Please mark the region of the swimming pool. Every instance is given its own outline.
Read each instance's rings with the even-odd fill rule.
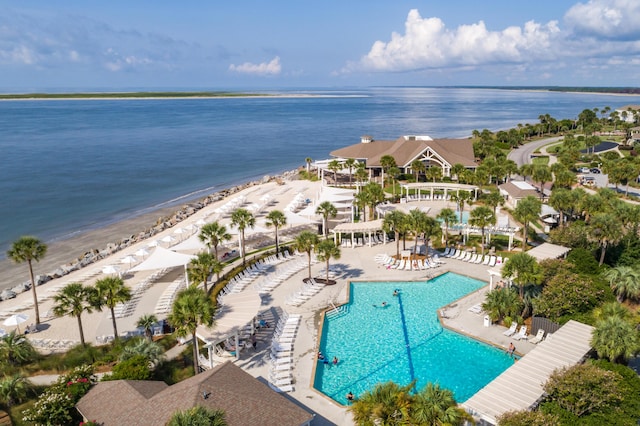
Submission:
[[[513,364],[513,360],[501,350],[442,328],[437,318],[437,309],[485,285],[483,282],[453,273],[447,273],[426,282],[362,282],[350,284],[350,302],[342,308],[344,312],[340,314],[327,314],[324,321],[319,349],[330,359],[336,356],[339,360],[338,366],[317,364],[314,382],[314,387],[339,403],[346,404],[346,393],[351,392],[356,396],[372,388],[375,384],[392,380],[404,386],[416,378],[416,389],[421,389],[429,382],[437,383],[453,391],[457,401],[463,402]],[[393,296],[394,289],[400,289],[399,296]],[[383,301],[388,303],[386,307],[380,307]]]

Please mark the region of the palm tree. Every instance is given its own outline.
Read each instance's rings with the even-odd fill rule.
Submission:
[[[256,220],[253,214],[247,210],[242,208],[238,208],[231,215],[231,225],[237,227],[240,233],[241,239],[241,243],[240,247],[242,255],[242,264],[245,265],[246,261],[245,238],[245,230],[247,227],[254,228]]]
[[[0,338],[0,355],[9,362],[10,365],[17,365],[30,362],[35,358],[36,352],[31,343],[23,334],[17,334],[15,330],[13,331],[5,335]]]
[[[413,252],[415,256],[417,251],[417,247],[418,239],[419,235],[426,226],[427,214],[422,211],[418,209],[411,209],[407,217],[407,220],[414,236],[414,248]]]
[[[363,163],[357,163],[356,168],[355,173],[354,173],[357,185],[362,184],[367,181],[368,177],[368,173],[366,167]]]
[[[536,181],[540,183],[540,199],[544,198],[544,184],[552,180],[552,175],[548,165],[539,165],[534,166],[533,171],[532,178]]]
[[[212,301],[204,291],[194,286],[191,286],[182,290],[178,293],[172,306],[172,310],[168,317],[168,321],[174,328],[177,337],[191,337],[193,348],[193,363],[195,375],[199,373],[198,364],[198,353],[196,331],[199,325],[210,327],[214,324],[215,307]]]
[[[133,342],[129,341],[122,351],[118,360],[123,361],[129,359],[135,356],[142,356],[148,360],[152,368],[154,368],[162,362],[164,358],[164,349],[159,344],[143,338],[136,338]]]
[[[193,284],[202,283],[204,291],[208,294],[207,282],[213,271],[213,265],[216,260],[210,253],[198,253],[197,257],[193,258],[189,263],[187,267],[189,282]]]
[[[640,338],[638,332],[632,323],[622,318],[615,316],[611,316],[603,320],[597,322],[592,334],[591,345],[597,352],[599,357],[606,358],[613,362],[623,362],[636,355],[640,350]]]
[[[329,217],[334,218],[337,216],[337,208],[329,201],[323,201],[317,208],[315,214],[322,216],[323,220],[323,234],[326,239],[328,235],[328,221]]]
[[[11,376],[4,376],[4,378],[0,380],[0,400],[8,407],[12,407],[14,404],[22,402],[32,390],[32,386],[27,378],[19,374],[15,374]]]
[[[400,258],[399,248],[400,240],[400,233],[402,229],[403,224],[407,219],[406,214],[398,210],[393,210],[385,215],[383,221],[383,228],[385,232],[394,232],[395,239],[396,243],[396,258]]]
[[[375,385],[373,389],[365,392],[357,398],[357,399],[349,408],[354,420],[357,425],[365,426],[384,425],[398,425],[409,420],[411,403],[412,399],[411,392],[415,385],[415,381],[407,385],[402,387],[393,382],[379,383]]]
[[[559,220],[560,226],[565,227],[565,212],[571,211],[574,206],[574,200],[570,190],[564,188],[554,189],[549,199],[549,203],[553,208],[557,209],[560,214]]]
[[[513,278],[513,280],[519,287],[519,295],[522,300],[524,297],[524,287],[528,284],[539,284],[542,279],[542,271],[540,266],[534,257],[522,252],[512,256],[507,260],[502,269],[502,276],[505,278]]]
[[[333,172],[334,176],[334,183],[338,184],[337,183],[337,172],[341,170],[342,169],[342,165],[341,164],[338,160],[334,159],[329,162],[327,166],[328,169]]]
[[[627,297],[636,301],[640,299],[640,272],[635,268],[628,266],[618,266],[604,272],[603,277],[608,280],[612,289],[617,296],[617,299],[621,304]]]
[[[462,408],[458,406],[452,391],[448,389],[441,388],[439,384],[428,383],[423,389],[414,396],[411,406],[411,414],[412,424],[425,425],[463,425],[467,420],[472,422],[472,417]]]
[[[384,174],[388,173],[391,168],[393,167],[397,167],[397,165],[396,161],[394,157],[390,155],[383,155],[380,159],[380,164],[383,171],[382,182],[384,185]]]
[[[608,213],[598,213],[591,218],[588,229],[588,236],[590,240],[598,243],[601,249],[599,264],[601,266],[604,262],[607,246],[614,245],[621,241],[624,236],[624,232],[621,221],[615,215]]]
[[[36,284],[33,271],[32,260],[37,262],[46,256],[47,249],[47,245],[43,243],[37,238],[30,236],[24,236],[13,242],[12,247],[7,252],[7,257],[16,263],[22,263],[27,262],[29,270],[35,313],[36,325],[40,324],[39,306],[37,297]]]
[[[411,169],[413,170],[415,174],[415,178],[416,182],[418,182],[420,173],[424,173],[426,171],[426,167],[424,163],[420,160],[416,159],[411,164]]]
[[[361,192],[365,192],[367,195],[365,201],[366,204],[369,208],[370,218],[373,219],[375,214],[375,209],[377,205],[381,203],[386,199],[384,191],[381,185],[380,185],[375,182],[370,182],[364,186]]]
[[[341,249],[331,240],[327,239],[320,242],[315,246],[315,250],[318,260],[326,263],[325,267],[326,273],[326,279],[325,283],[328,284],[329,282],[329,263],[330,259],[339,259],[341,254]]]
[[[482,237],[481,252],[482,256],[484,256],[485,240],[485,231],[487,226],[494,225],[496,224],[496,218],[491,208],[484,206],[480,206],[475,209],[471,211],[469,221],[471,225],[481,228]]]
[[[497,215],[497,207],[505,204],[505,200],[498,190],[492,190],[488,193],[483,195],[483,200],[488,206],[492,208],[494,215]]]
[[[310,172],[310,168],[312,161],[313,161],[311,157],[306,157],[305,160],[306,166],[306,170],[308,176]]]
[[[541,212],[542,204],[535,196],[528,196],[527,197],[519,201],[514,211],[514,217],[519,221],[523,223],[523,251],[526,251],[528,240],[528,227],[530,223],[537,220]]]
[[[448,208],[445,208],[440,211],[440,213],[435,217],[440,220],[444,223],[445,227],[445,245],[448,245],[448,240],[449,236],[448,231],[450,227],[450,224],[454,224],[458,222],[458,217],[452,209]]]
[[[352,158],[345,159],[344,166],[348,168],[349,172],[349,183],[351,187],[352,181],[352,177],[353,170],[356,165],[356,160]]]
[[[278,230],[287,224],[287,219],[285,215],[282,211],[278,210],[271,210],[266,216],[266,221],[265,223],[267,227],[274,226],[275,236],[276,256],[279,257],[279,239]]]
[[[513,288],[497,288],[487,293],[485,300],[482,305],[482,309],[487,313],[492,321],[499,321],[507,317],[514,318],[523,310],[523,303],[514,289]]]
[[[303,231],[297,235],[294,241],[294,246],[299,252],[303,252],[307,253],[308,261],[308,278],[311,279],[311,254],[313,251],[315,246],[319,243],[319,239],[317,234],[310,231]]]
[[[204,243],[208,247],[209,253],[212,246],[214,250],[215,258],[218,259],[218,246],[222,243],[231,239],[231,235],[227,232],[227,228],[217,222],[214,222],[206,224],[201,228],[199,236],[200,241]]]
[[[83,312],[91,313],[96,306],[97,290],[93,287],[83,286],[82,283],[76,282],[67,285],[60,290],[54,298],[55,306],[54,304],[53,311],[56,316],[71,316],[76,317],[80,335],[81,345],[86,346],[85,341],[81,316]]]
[[[155,324],[158,323],[158,318],[153,314],[144,314],[136,321],[136,326],[144,329],[145,335],[150,342],[152,339],[152,329]]]
[[[469,203],[471,199],[471,192],[463,190],[451,195],[451,200],[455,202],[459,213],[459,222],[462,223],[463,221],[463,214],[465,203]]]
[[[197,404],[196,406],[185,410],[180,410],[175,412],[167,424],[167,426],[227,426],[227,422],[224,418],[225,414],[223,410],[212,410]]]
[[[125,303],[131,300],[132,296],[131,289],[125,285],[124,281],[119,277],[115,277],[111,276],[97,280],[95,284],[95,288],[97,292],[96,307],[100,310],[104,305],[110,309],[115,340],[119,338],[116,321],[116,316],[114,310],[115,306],[120,303]]]

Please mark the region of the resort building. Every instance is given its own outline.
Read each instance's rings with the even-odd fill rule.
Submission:
[[[199,405],[212,410],[224,410],[226,425],[233,426],[259,425],[264,426],[306,426],[311,424],[314,415],[272,390],[266,385],[229,361],[207,371],[170,386],[161,381],[116,380],[97,383],[78,403],[76,407],[86,421],[91,420],[105,426],[129,424],[156,426],[167,424],[176,411],[189,409]]]
[[[529,196],[539,197],[540,194],[536,188],[527,182],[523,181],[510,181],[499,186],[499,192],[505,199],[507,207],[516,208],[519,201]]]
[[[451,169],[456,164],[461,164],[467,169],[475,170],[478,165],[475,160],[472,142],[470,139],[433,139],[428,136],[420,136],[411,135],[402,136],[395,140],[376,140],[370,136],[362,136],[360,143],[345,147],[331,152],[331,156],[337,159],[353,159],[364,164],[371,178],[383,175],[383,165],[381,159],[386,156],[392,156],[398,168],[404,173],[413,173],[412,164],[417,160],[424,164],[425,168],[437,167],[441,168],[443,177],[452,177]]]
[[[638,114],[640,111],[640,105],[625,105],[615,110],[618,114],[620,119],[625,122],[630,123],[634,123]]]

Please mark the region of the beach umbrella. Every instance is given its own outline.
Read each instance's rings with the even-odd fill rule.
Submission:
[[[203,219],[199,219],[196,223],[196,225],[201,226],[206,224],[207,222]]]
[[[112,265],[107,265],[109,266],[105,266],[102,270],[102,273],[107,275],[118,274],[120,269]]]
[[[149,254],[149,252],[145,249],[144,248],[137,250],[135,253],[135,255],[143,258]]]
[[[175,238],[171,235],[167,235],[161,239],[161,242],[168,243],[170,244],[175,241]]]
[[[4,320],[3,324],[6,326],[16,326],[17,328],[17,334],[20,334],[19,324],[23,323],[27,321],[29,317],[27,314],[14,314]]]
[[[130,268],[131,268],[132,264],[138,260],[133,256],[129,255],[121,259],[121,263],[125,264],[128,263]]]
[[[157,247],[159,244],[160,243],[159,240],[155,240],[151,241],[148,245],[150,247]]]

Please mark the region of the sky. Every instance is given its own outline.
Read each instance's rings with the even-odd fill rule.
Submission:
[[[0,92],[151,89],[224,90],[296,88],[328,88],[407,85],[414,86],[488,85],[493,86],[640,86],[640,0],[593,0],[583,1],[549,0],[524,1],[506,0],[412,0],[325,0],[317,2],[281,0],[212,1],[194,0],[183,2],[132,0],[33,0],[26,2],[0,0]]]

